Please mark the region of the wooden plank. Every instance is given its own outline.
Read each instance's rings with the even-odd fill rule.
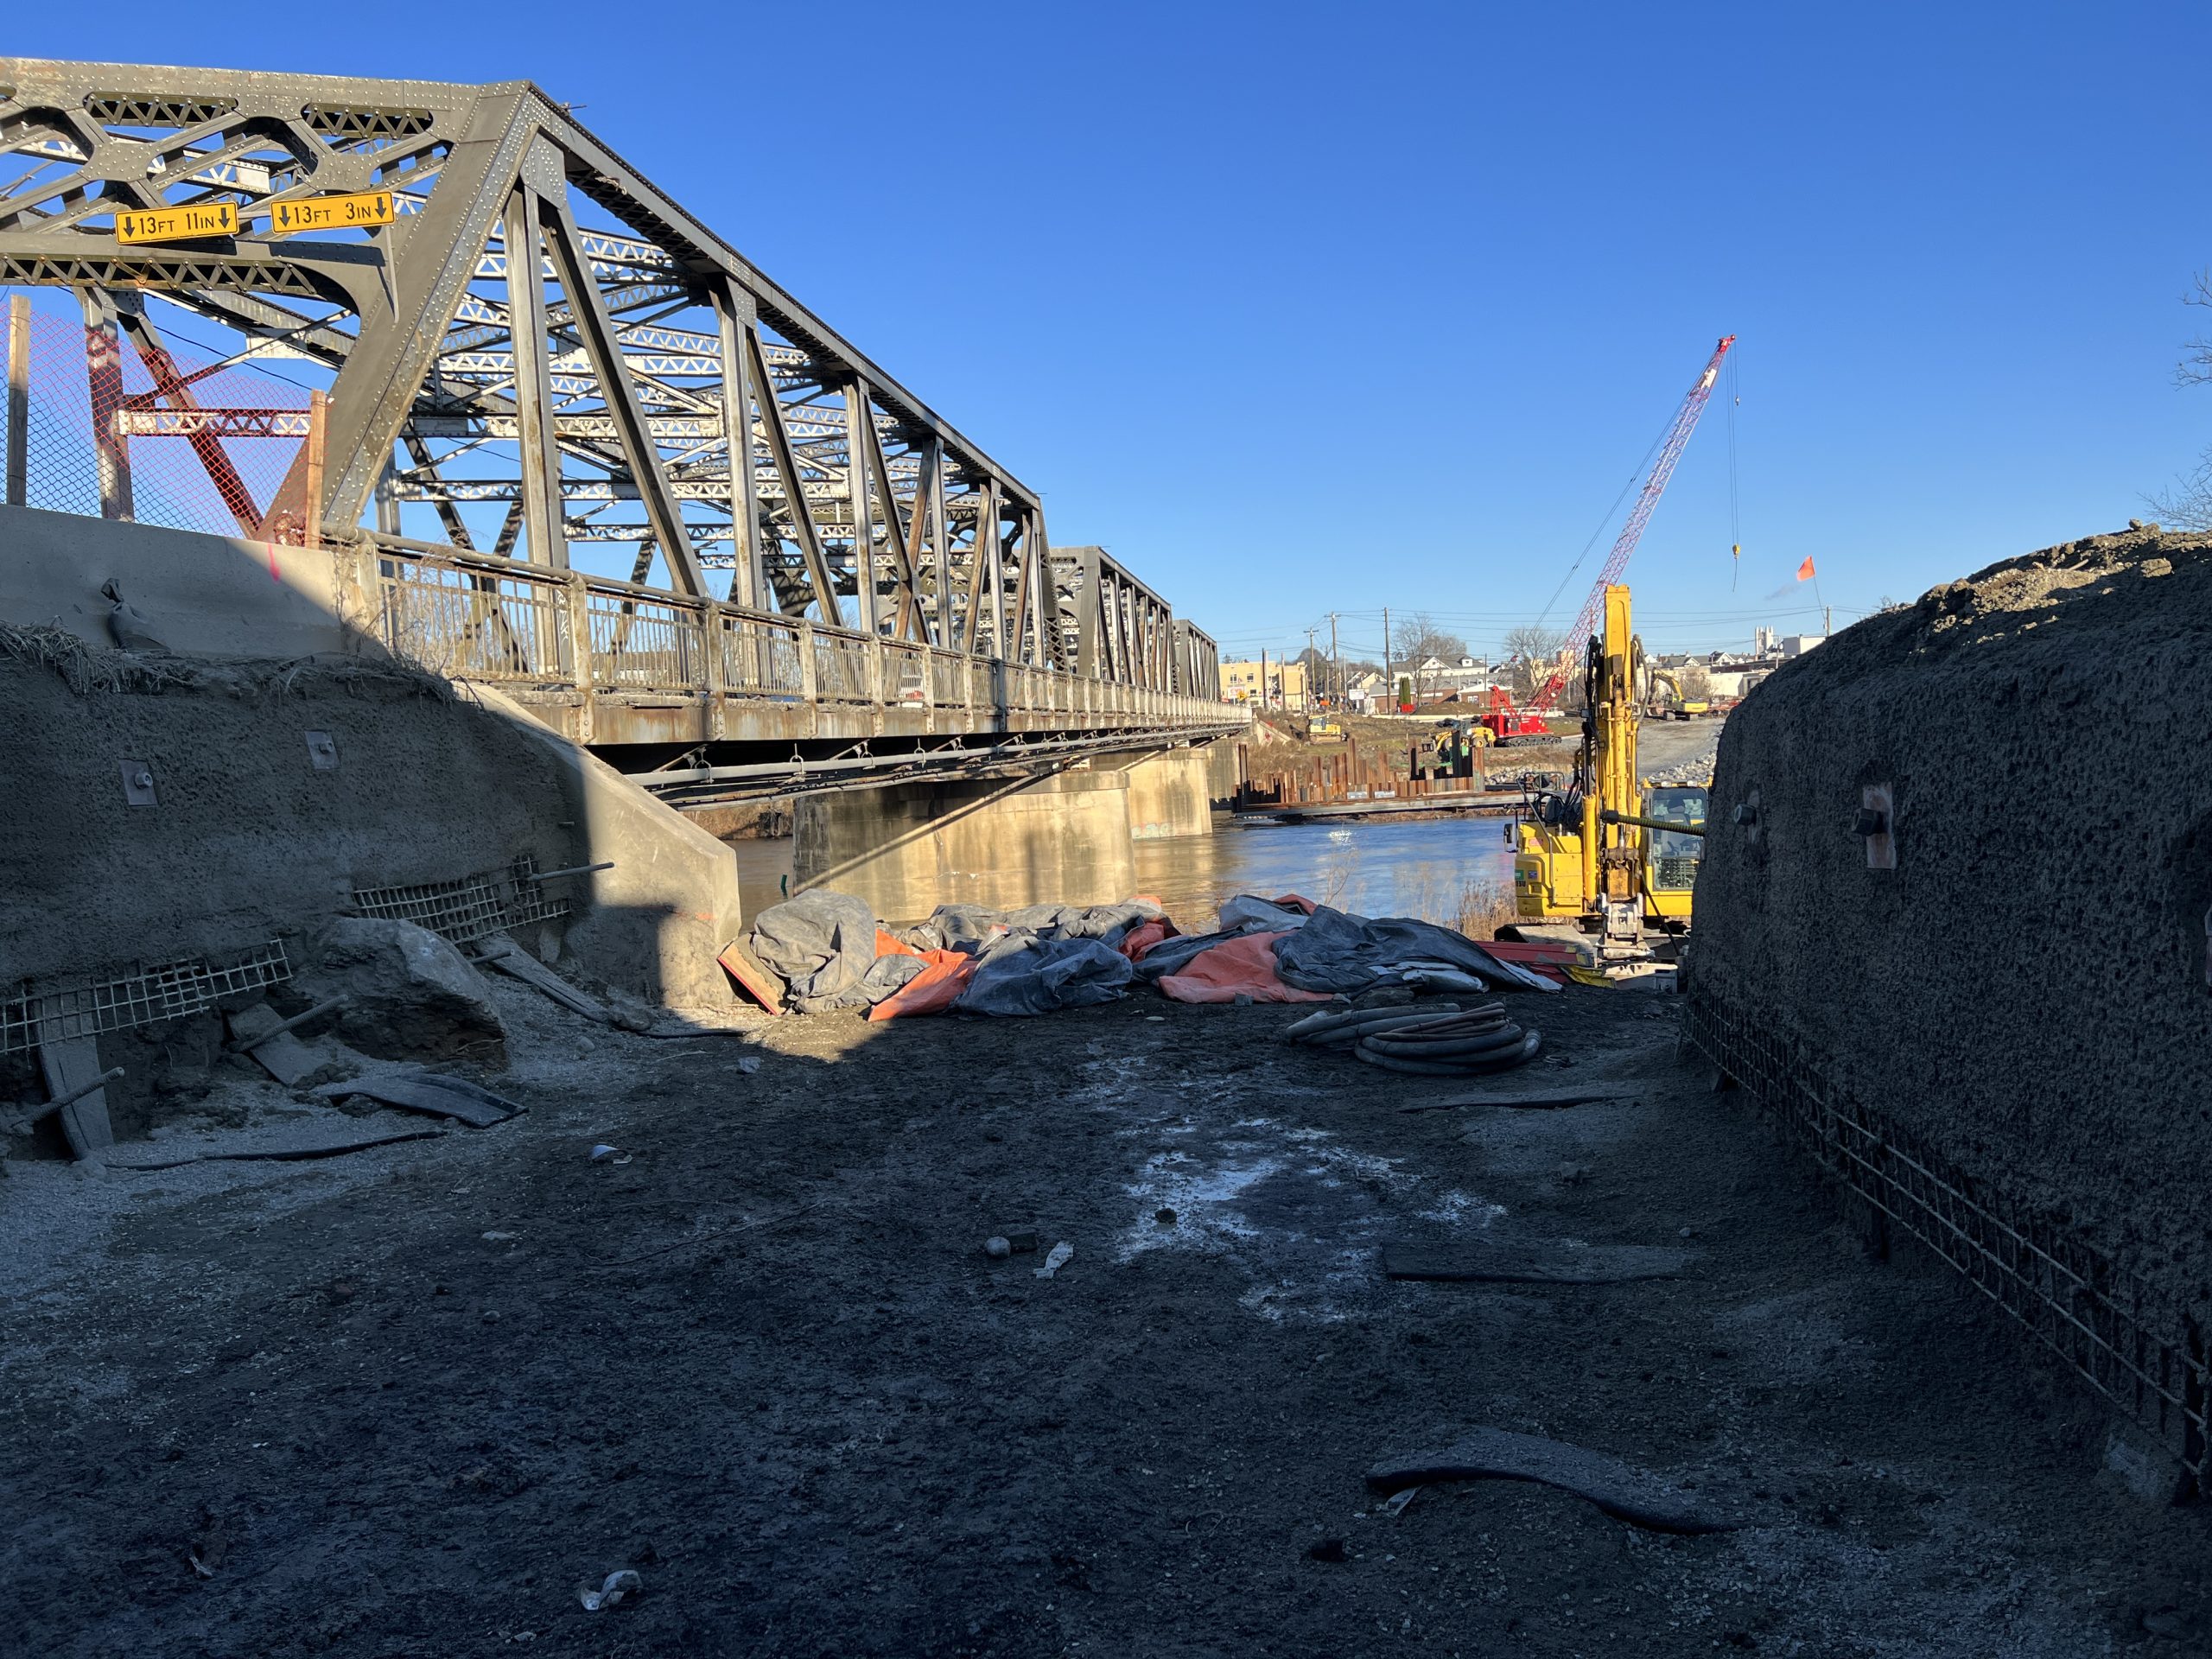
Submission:
[[[335,1142],[274,1149],[199,1153],[180,1157],[130,1161],[104,1160],[106,1168],[142,1173],[166,1170],[203,1161],[302,1161],[345,1154],[353,1152],[409,1141],[443,1137],[448,1131],[441,1129],[423,1129],[365,1137],[356,1137]]]
[[[41,1069],[50,1096],[60,1096],[99,1079],[105,1070],[99,1058],[97,1039],[92,1036],[59,1038],[42,1035],[39,1046]],[[116,1144],[103,1088],[95,1088],[60,1109],[58,1116],[73,1154],[80,1159]],[[41,1033],[51,1029],[58,1021],[41,1021]]]
[[[1743,1524],[1733,1502],[1705,1491],[1686,1491],[1646,1471],[1605,1454],[1567,1443],[1484,1426],[1473,1428],[1448,1446],[1385,1460],[1370,1471],[1365,1479],[1371,1489],[1386,1493],[1443,1481],[1499,1478],[1546,1484],[1584,1498],[1605,1512],[1637,1525],[1660,1531],[1692,1535],[1731,1530]]]
[[[546,996],[586,1018],[605,1026],[617,1023],[609,1007],[568,982],[541,961],[508,938],[495,936],[481,942],[482,961],[540,990]]]
[[[273,1009],[265,1001],[226,1016],[232,1045],[246,1052],[277,1082],[289,1088],[314,1071],[320,1065]]]
[[[1696,1258],[1698,1252],[1657,1247],[1539,1245],[1535,1247],[1452,1242],[1437,1243],[1395,1242],[1382,1245],[1382,1262],[1385,1275],[1393,1280],[1573,1285],[1608,1285],[1673,1277]]]
[[[734,940],[718,955],[718,962],[742,989],[771,1014],[780,1015],[784,1011],[784,1000],[788,988],[781,977],[758,958],[741,940]]]
[[[506,1121],[522,1112],[524,1107],[465,1079],[445,1074],[424,1072],[376,1075],[325,1084],[313,1092],[334,1100],[358,1094],[400,1109],[458,1120],[476,1128],[489,1128]]]
[[[1443,1100],[1417,1103],[1397,1109],[1402,1113],[1414,1113],[1486,1105],[1540,1109],[1560,1109],[1586,1103],[1635,1099],[1641,1091],[1630,1090],[1587,1090],[1559,1093],[1509,1095],[1475,1094],[1457,1096]]]

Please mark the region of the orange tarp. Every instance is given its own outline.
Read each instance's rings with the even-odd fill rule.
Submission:
[[[1132,961],[1141,960],[1147,951],[1166,938],[1177,936],[1178,931],[1171,920],[1161,918],[1145,922],[1134,928],[1124,937],[1118,948],[1122,954]]]
[[[1332,994],[1302,990],[1286,984],[1277,972],[1273,944],[1285,934],[1278,931],[1243,935],[1197,955],[1179,974],[1165,976],[1157,982],[1160,991],[1171,999],[1191,1003],[1228,1003],[1240,995],[1249,995],[1255,1002],[1332,1001]]]
[[[925,964],[922,973],[871,1008],[868,1018],[872,1021],[942,1012],[964,991],[975,970],[977,958],[960,951],[934,950],[905,952],[920,957]]]

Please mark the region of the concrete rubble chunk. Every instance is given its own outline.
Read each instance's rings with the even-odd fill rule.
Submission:
[[[2123,1490],[2141,1503],[2164,1508],[2180,1501],[2188,1486],[2182,1464],[2170,1451],[2132,1427],[2116,1423],[2109,1426],[2103,1463],[2104,1473]]]
[[[351,1047],[378,1058],[463,1058],[495,1069],[505,1065],[505,1030],[481,976],[453,944],[424,928],[396,918],[340,918],[328,924],[315,942],[312,967],[299,975],[299,989],[316,998],[342,995],[346,1003],[335,1022],[338,1033]]]

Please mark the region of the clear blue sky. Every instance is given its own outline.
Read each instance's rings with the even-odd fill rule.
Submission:
[[[173,5],[111,0],[99,10],[22,7],[7,31],[13,52],[465,80],[531,78],[1044,494],[1055,542],[1101,541],[1236,652],[1294,643],[1330,609],[1347,613],[1346,645],[1379,651],[1378,608],[1429,609],[1483,647],[1544,605],[1722,332],[1740,334],[1738,487],[1744,568],[1732,594],[1726,413],[1716,398],[1630,569],[1645,634],[1662,649],[1743,641],[1756,621],[1818,626],[1772,594],[1808,554],[1839,620],[2001,557],[2125,522],[2212,439],[2212,391],[2177,391],[2173,366],[2199,319],[2178,298],[2212,254],[2204,141],[2188,76],[2212,49],[2212,14],[2201,6],[1152,5],[519,5],[475,0],[440,32],[418,8],[284,7],[235,30]],[[1570,615],[1611,537],[1610,524],[1553,618]]]

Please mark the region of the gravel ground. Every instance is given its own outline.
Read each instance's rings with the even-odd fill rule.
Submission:
[[[1723,722],[1714,718],[1688,721],[1644,721],[1638,730],[1638,770],[1643,776],[1665,781],[1709,783]]]
[[[513,1122],[311,1164],[229,1164],[100,1177],[16,1160],[0,1191],[0,1560],[15,1590],[10,1651],[38,1655],[981,1655],[1706,1654],[2063,1656],[2202,1651],[2206,1527],[2196,1511],[2146,1507],[2101,1473],[2106,1421],[1938,1268],[1868,1257],[1741,1095],[1711,1096],[1675,1060],[1675,1005],[1656,995],[1580,988],[1541,1000],[1550,1056],[1510,1086],[1606,1084],[1627,1098],[1555,1111],[1400,1109],[1448,1091],[1281,1043],[1289,1011],[1128,1002],[1035,1021],[799,1020],[680,1043],[581,1029],[519,988],[499,986],[515,1065],[498,1085],[532,1109]],[[1702,1538],[1643,1532],[1549,1488],[1497,1482],[1430,1487],[1394,1515],[1363,1489],[1366,1467],[1482,1423],[1576,1441],[1743,1506],[1745,1529]],[[1375,1260],[1386,1239],[1662,1244],[1701,1252],[1682,1278],[1608,1287],[1390,1283]],[[1027,1226],[1075,1253],[1054,1278],[983,1253],[986,1236]],[[584,1611],[577,1588],[626,1567],[645,1586],[613,1611]],[[249,1132],[300,1105],[245,1081]]]

